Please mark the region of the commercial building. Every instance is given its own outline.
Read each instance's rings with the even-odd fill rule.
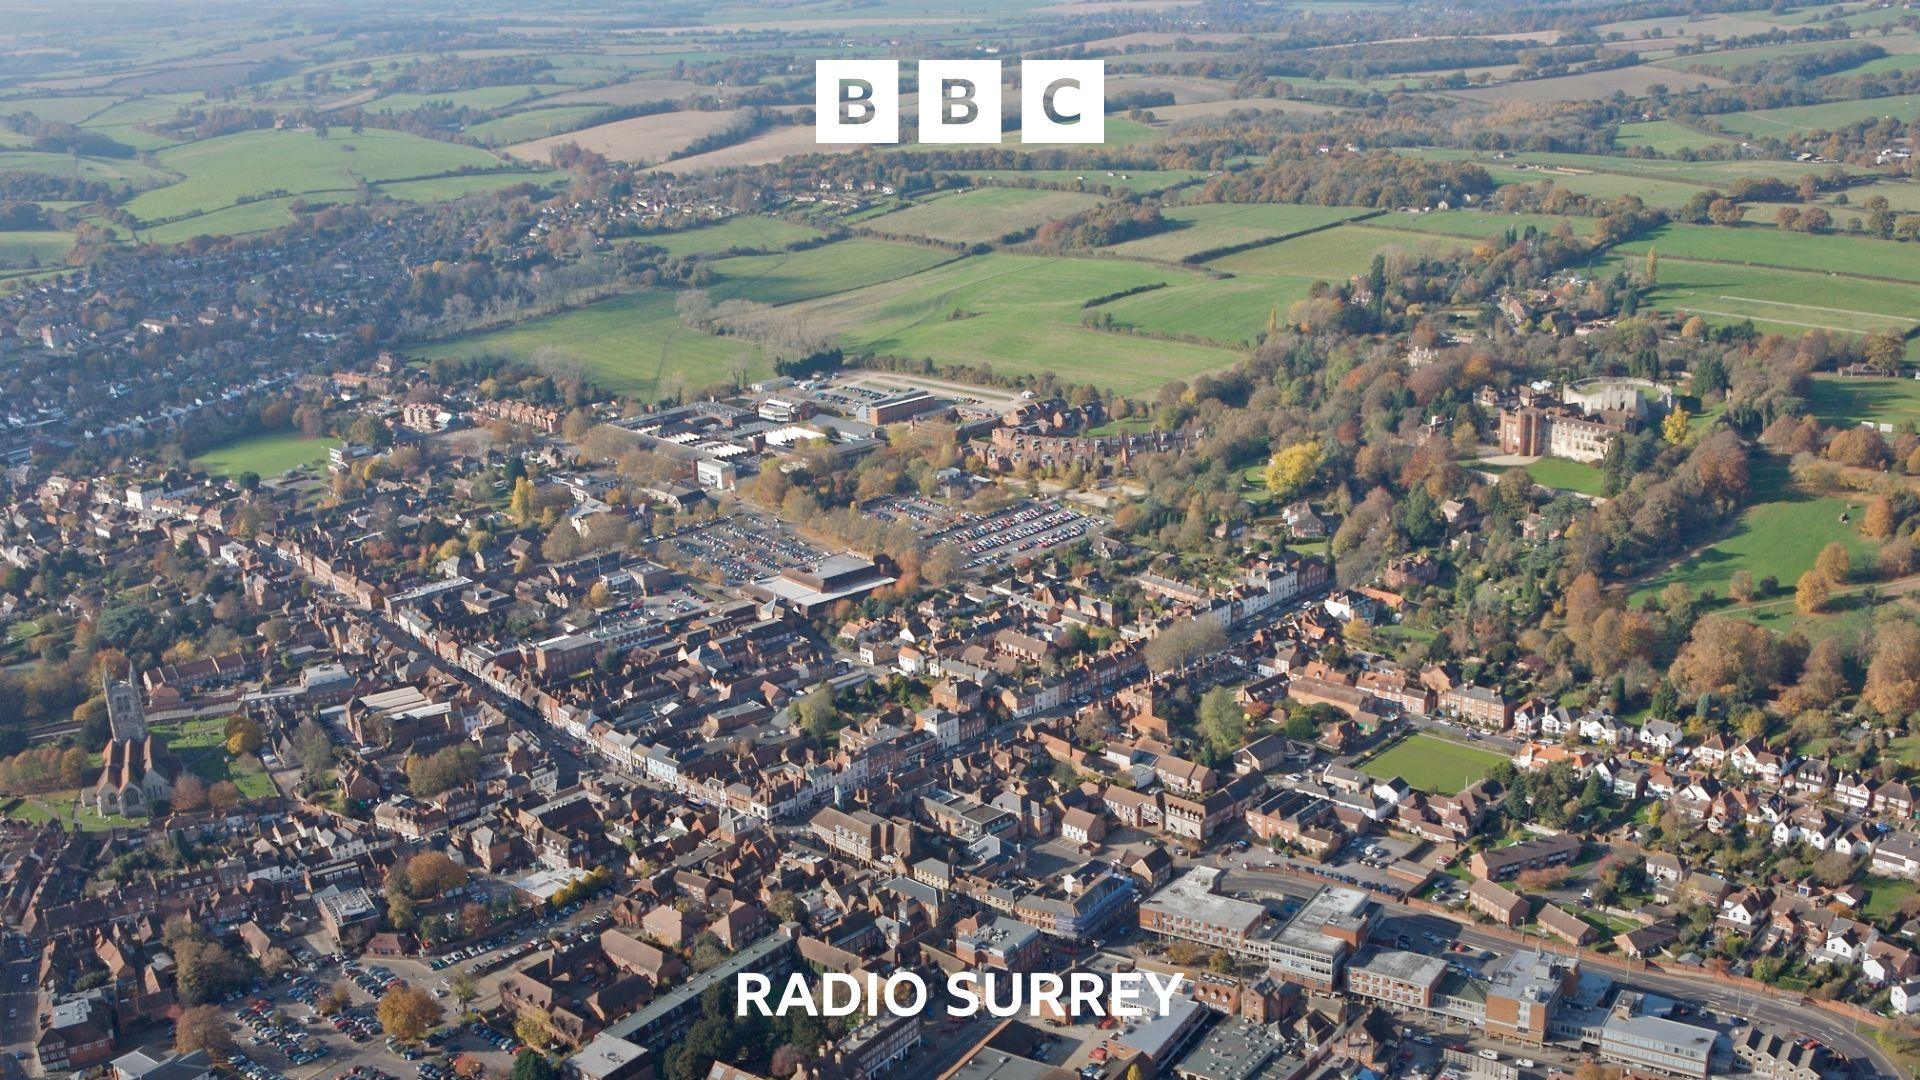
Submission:
[[[1445,960],[1416,952],[1393,950],[1375,950],[1349,966],[1346,973],[1346,989],[1352,995],[1398,1006],[1431,1009],[1440,986],[1448,974]]]
[[[1517,952],[1508,956],[1491,972],[1487,994],[1485,1031],[1490,1036],[1540,1047],[1546,1041],[1552,1013],[1566,995],[1578,985],[1579,969],[1575,959],[1536,952]]]
[[[1292,1080],[1308,1071],[1307,1061],[1287,1054],[1288,1044],[1277,1026],[1259,1024],[1237,1017],[1228,1017],[1214,1027],[1174,1064],[1172,1072],[1182,1080]]]
[[[1598,1050],[1603,1059],[1635,1069],[1649,1070],[1672,1076],[1704,1080],[1708,1075],[1713,1046],[1717,1035],[1715,1031],[1655,1016],[1627,1014],[1618,1008],[1602,1027]]]
[[[1378,906],[1363,891],[1326,886],[1311,898],[1283,925],[1277,925],[1261,905],[1221,896],[1214,891],[1219,870],[1196,867],[1140,905],[1139,924],[1145,930],[1228,951],[1239,958],[1266,961],[1272,974],[1318,990],[1338,987],[1344,962],[1364,945],[1379,914]]]

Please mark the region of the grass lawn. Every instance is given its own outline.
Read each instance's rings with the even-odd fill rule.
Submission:
[[[822,234],[813,228],[776,219],[752,215],[738,215],[718,224],[671,232],[648,235],[636,238],[635,242],[662,247],[675,257],[697,254],[713,254],[736,250],[760,252],[780,251],[791,244],[819,238]]]
[[[1242,358],[1237,350],[1097,330],[1082,323],[1087,314],[1107,309],[1085,309],[1085,301],[1160,281],[1184,284],[1204,279],[1198,273],[1126,260],[1044,257],[996,253],[955,261],[920,274],[889,280],[806,304],[802,308],[838,331],[846,348],[907,357],[929,357],[937,363],[988,365],[1000,372],[1051,371],[1064,380],[1093,383],[1124,393],[1143,393],[1174,379],[1227,367]]]
[[[1454,794],[1487,775],[1493,767],[1509,758],[1499,753],[1465,745],[1432,735],[1422,733],[1413,735],[1361,763],[1360,767],[1370,774],[1382,778],[1399,777],[1412,787],[1431,793]]]
[[[151,725],[153,732],[165,739],[169,749],[179,756],[187,768],[209,785],[222,781],[232,781],[247,799],[270,798],[277,792],[258,758],[251,755],[234,758],[229,756],[224,745],[225,717],[210,717]]]
[[[1544,457],[1523,467],[1536,483],[1549,488],[1596,496],[1605,496],[1604,474],[1597,465],[1556,458]],[[1495,472],[1503,472],[1512,467],[1482,462],[1472,462],[1469,467]]]
[[[1920,884],[1906,881],[1869,877],[1865,883],[1868,890],[1867,900],[1861,909],[1862,915],[1869,920],[1876,922],[1894,913],[1906,899],[1920,889]]]
[[[1842,426],[1871,422],[1898,426],[1904,423],[1920,423],[1920,380],[1908,379],[1848,378],[1829,376],[1817,376],[1811,380],[1807,396],[1810,412],[1824,424]]]
[[[308,438],[296,432],[275,432],[246,437],[208,449],[193,459],[196,464],[217,475],[231,475],[251,471],[263,477],[269,477],[291,469],[309,467],[325,461],[329,450],[340,443],[336,438]]]
[[[945,242],[986,243],[1091,209],[1103,201],[1098,195],[1038,188],[983,187],[974,190],[939,196],[869,220],[866,224],[883,233],[921,237]]]
[[[1792,486],[1784,459],[1764,457],[1755,460],[1752,472],[1753,502],[1723,537],[1646,582],[1632,597],[1637,603],[1675,581],[1687,585],[1696,595],[1707,589],[1724,598],[1731,573],[1739,569],[1748,569],[1757,581],[1769,576],[1776,578],[1791,610],[1791,594],[1798,577],[1811,568],[1818,553],[1826,544],[1838,541],[1848,548],[1854,567],[1870,565],[1878,546],[1860,535],[1853,523],[1839,521],[1843,512],[1858,522],[1865,501],[1811,495]]]
[[[423,357],[499,354],[529,361],[543,345],[560,349],[568,362],[577,362],[603,390],[648,399],[660,397],[670,385],[695,389],[731,380],[738,370],[750,376],[771,373],[756,346],[740,338],[715,336],[683,326],[675,312],[675,291],[655,290],[517,324],[503,329],[453,338],[420,350]]]

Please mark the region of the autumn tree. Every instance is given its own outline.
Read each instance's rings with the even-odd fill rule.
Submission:
[[[427,850],[415,855],[407,863],[406,877],[410,890],[415,897],[423,899],[434,899],[467,882],[467,870],[441,851]]]
[[[1264,472],[1264,480],[1267,490],[1278,499],[1284,501],[1293,499],[1311,483],[1323,460],[1322,447],[1318,441],[1307,441],[1286,447],[1273,454]]]
[[[1696,622],[1689,640],[1676,657],[1669,674],[1678,689],[1693,695],[1742,693],[1771,686],[1779,677],[1781,661],[1779,645],[1768,631],[1751,623],[1723,616],[1709,616]]]
[[[1733,572],[1728,582],[1728,597],[1738,603],[1747,604],[1754,599],[1754,579],[1751,571],[1743,568]]]
[[[1906,621],[1890,621],[1877,628],[1861,698],[1862,704],[1886,716],[1902,716],[1920,709],[1920,629]]]
[[[265,741],[258,723],[244,716],[235,716],[228,721],[225,730],[225,746],[229,755],[235,757],[258,753]]]
[[[1826,544],[1816,558],[1814,569],[1831,584],[1837,586],[1846,583],[1851,574],[1850,556],[1846,546],[1836,541]]]
[[[1691,415],[1683,408],[1675,407],[1662,422],[1662,434],[1665,441],[1672,445],[1681,445],[1686,441],[1690,433]]]
[[[514,1034],[526,1046],[542,1052],[555,1043],[555,1030],[552,1016],[547,1010],[536,1007],[528,1007],[519,1011],[514,1020]]]
[[[208,792],[208,804],[215,810],[226,811],[240,804],[243,800],[243,795],[237,785],[230,781],[222,780],[212,785]]]
[[[1831,597],[1831,588],[1827,578],[1817,570],[1809,570],[1801,575],[1797,582],[1795,598],[1796,609],[1803,614],[1817,614],[1825,611],[1829,605]]]
[[[385,1033],[404,1043],[417,1043],[435,1026],[441,1022],[443,1013],[439,1002],[426,992],[403,982],[394,986],[383,995],[376,1007],[376,1017]]]
[[[1211,690],[1202,698],[1199,709],[1199,727],[1201,736],[1210,750],[1220,758],[1230,757],[1244,743],[1246,734],[1246,713],[1232,689],[1222,686]]]
[[[174,1048],[176,1053],[185,1054],[204,1049],[217,1060],[224,1060],[225,1054],[234,1047],[233,1036],[222,1009],[215,1005],[197,1005],[183,1009],[175,1021]]]

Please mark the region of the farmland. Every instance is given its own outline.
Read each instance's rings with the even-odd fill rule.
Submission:
[[[1369,774],[1384,778],[1399,778],[1415,789],[1432,794],[1454,794],[1489,774],[1495,766],[1507,760],[1506,755],[1466,745],[1433,735],[1421,733],[1410,736],[1362,763]]]
[[[1831,274],[1868,276],[1920,283],[1920,245],[1837,235],[1806,235],[1768,227],[1724,227],[1669,224],[1615,248],[1624,255],[1656,250],[1663,263],[1670,259],[1722,262]]]
[[[1049,221],[1091,209],[1101,203],[1100,197],[1081,193],[1042,189],[989,187],[936,197],[866,222],[879,232],[961,243],[985,243],[1034,228]]]
[[[0,232],[0,268],[12,269],[53,265],[59,265],[73,243],[73,234],[66,232],[45,230]]]
[[[734,338],[716,336],[682,326],[675,312],[676,293],[659,290],[613,300],[497,330],[450,339],[421,350],[423,357],[501,355],[527,361],[550,357],[560,363],[579,366],[601,387],[611,392],[651,397],[679,388],[693,389],[731,380],[740,373],[763,374],[769,371],[753,344]]]
[[[1333,228],[1227,256],[1209,263],[1213,268],[1238,274],[1251,274],[1270,277],[1334,281],[1367,271],[1375,253],[1388,254],[1463,246],[1456,240],[1399,233],[1362,225],[1343,225]]]
[[[815,229],[773,218],[741,215],[730,218],[719,224],[672,232],[646,235],[636,238],[636,242],[658,246],[675,256],[724,253],[730,251],[773,252],[793,244],[818,239],[822,234]]]
[[[1910,121],[1920,112],[1920,94],[1874,98],[1728,114],[1711,118],[1720,128],[1736,134],[1757,137],[1786,137],[1796,133],[1814,130],[1828,130],[1845,125],[1885,117],[1895,117]]]
[[[1668,120],[1620,124],[1613,141],[1615,146],[1624,149],[1637,147],[1665,154],[1671,154],[1690,149],[1698,149],[1727,141],[1724,137],[1696,130]]]
[[[250,471],[264,478],[292,469],[309,467],[325,461],[329,450],[340,443],[332,438],[307,438],[296,432],[276,432],[245,437],[204,450],[193,459],[196,464],[215,475],[235,475]]]
[[[1163,215],[1177,225],[1165,231],[1110,247],[1112,253],[1130,257],[1179,261],[1200,253],[1316,229],[1352,218],[1366,212],[1356,208],[1258,204],[1209,203],[1168,208]]]
[[[1858,333],[1905,332],[1920,312],[1920,285],[1834,276],[1829,274],[1764,267],[1688,261],[1661,253],[1657,282],[1647,297],[1657,309],[1688,315],[1697,314],[1713,325],[1752,320],[1762,329],[1796,335],[1812,328]],[[1640,265],[1641,260],[1629,254],[1613,254],[1596,266],[1603,273]]]
[[[1550,233],[1564,225],[1576,235],[1590,235],[1593,228],[1592,218],[1560,217],[1542,214],[1507,214],[1473,210],[1450,210],[1415,214],[1392,213],[1369,219],[1366,224],[1371,227],[1465,238],[1498,238],[1510,231],[1522,235],[1530,228],[1542,233]]]
[[[803,305],[806,311],[839,330],[845,346],[886,354],[932,358],[939,362],[987,365],[999,371],[1050,371],[1064,379],[1089,382],[1127,393],[1141,392],[1174,377],[1227,367],[1242,354],[1216,347],[1098,331],[1083,324],[1085,301],[1189,273],[1126,261],[995,254],[965,259],[909,278],[894,280]]]
[[[716,299],[742,298],[772,304],[782,304],[851,290],[915,275],[954,257],[948,253],[921,246],[889,241],[855,238],[797,252],[729,258],[711,263],[718,280],[709,290]]]
[[[399,132],[370,129],[358,135],[335,130],[322,137],[312,132],[250,131],[161,150],[154,158],[165,168],[182,176],[177,182],[139,195],[127,203],[127,210],[142,222],[159,223],[231,207],[262,195],[352,194],[356,179],[376,183],[503,167],[504,162],[482,150],[424,139]]]

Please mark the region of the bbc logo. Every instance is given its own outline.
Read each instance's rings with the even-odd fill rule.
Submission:
[[[817,60],[816,65],[816,142],[820,144],[894,144],[901,141],[898,60]],[[1000,144],[1002,137],[1001,64],[996,60],[918,61],[918,141],[935,144]],[[1021,142],[1051,144],[1099,144],[1104,142],[1104,62],[1100,60],[1025,60],[1021,62]]]

